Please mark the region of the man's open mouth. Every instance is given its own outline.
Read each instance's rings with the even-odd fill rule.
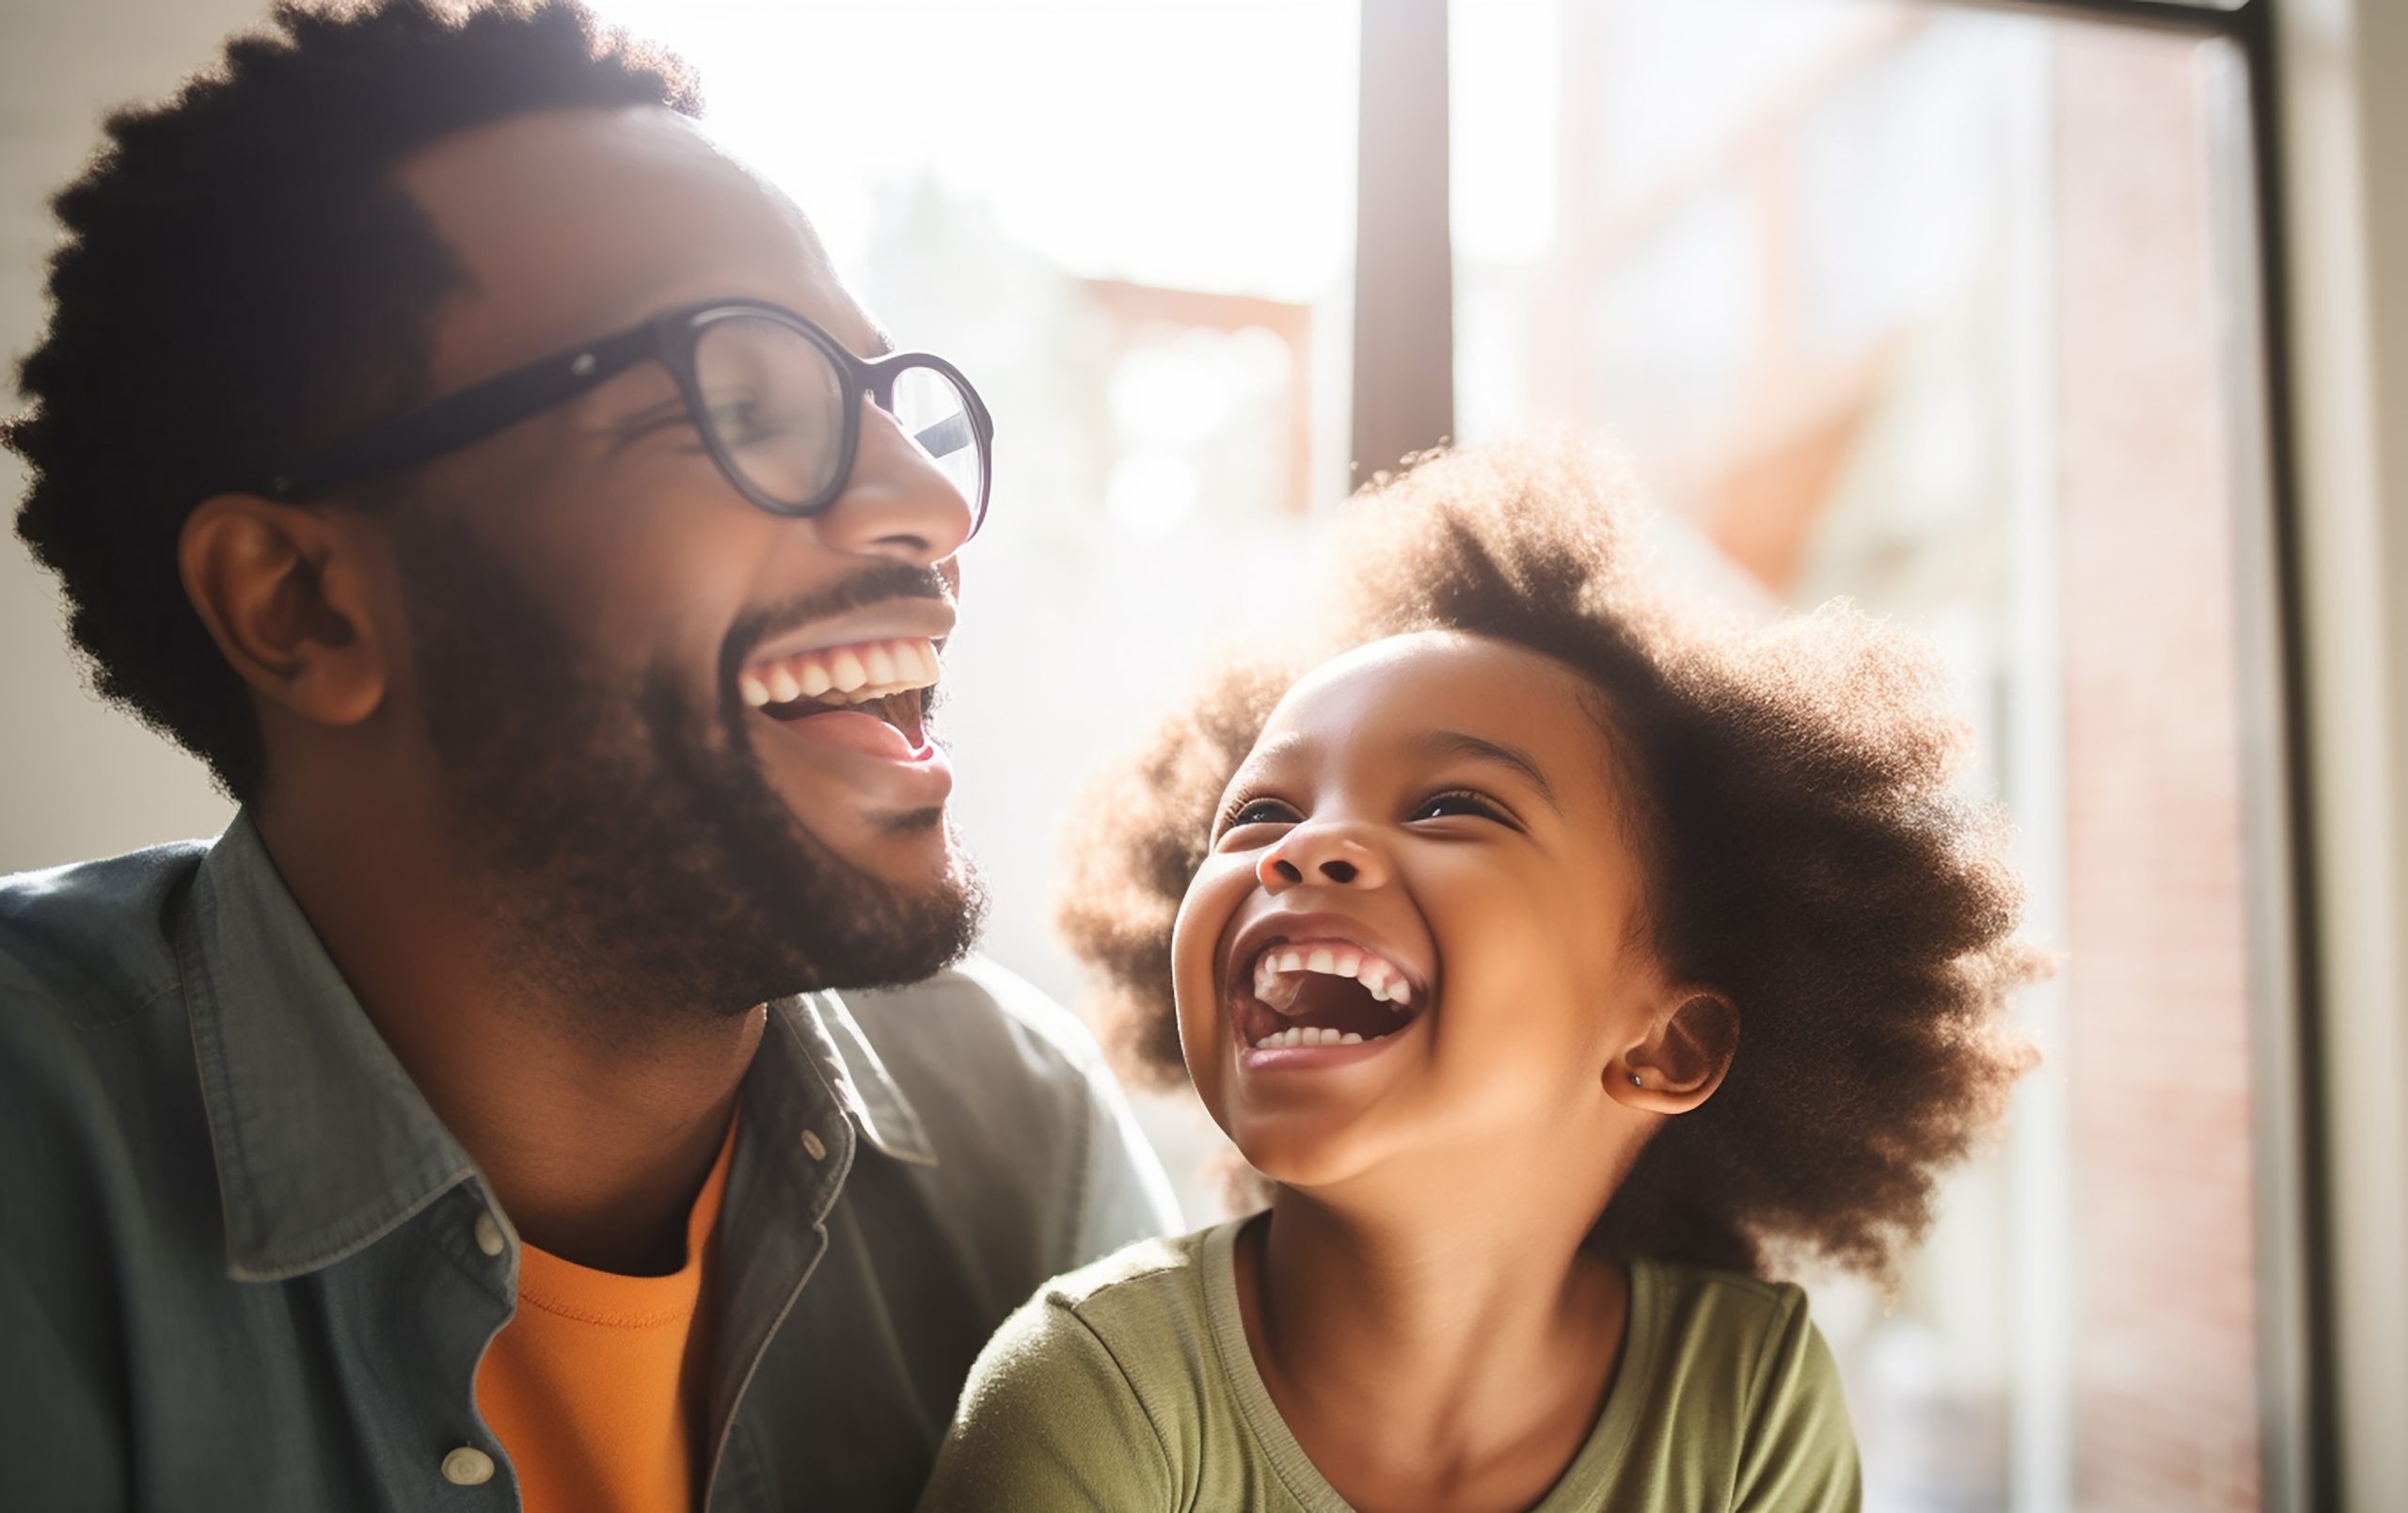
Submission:
[[[893,725],[914,751],[927,747],[926,724],[930,692],[940,677],[941,664],[932,640],[906,637],[809,649],[747,667],[738,677],[738,692],[744,702],[772,719],[791,723],[839,711],[874,716]]]
[[[1386,1039],[1408,1027],[1427,1009],[1431,995],[1407,969],[1376,951],[1351,941],[1331,938],[1274,941],[1256,955],[1246,983],[1231,983],[1234,1027],[1243,1045],[1253,1050],[1366,1043]]]

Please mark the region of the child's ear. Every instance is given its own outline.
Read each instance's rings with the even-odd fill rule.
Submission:
[[[1615,1100],[1636,1110],[1658,1114],[1683,1114],[1700,1106],[1717,1090],[1729,1070],[1738,1045],[1739,1017],[1737,1008],[1726,994],[1711,988],[1687,984],[1668,994],[1671,1011],[1656,1019],[1646,1039],[1626,1048],[1606,1070],[1606,1090]]]
[[[355,725],[373,713],[387,693],[387,659],[371,609],[365,573],[353,540],[326,515],[251,495],[225,493],[202,502],[186,520],[179,542],[179,567],[187,595],[222,654],[257,694],[316,725]]]

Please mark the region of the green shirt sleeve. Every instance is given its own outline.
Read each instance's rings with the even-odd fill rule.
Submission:
[[[920,1513],[1148,1513],[1173,1508],[1170,1466],[1162,1440],[1129,1378],[1113,1353],[1070,1306],[1042,1293],[1006,1320],[972,1369],[959,1407],[918,1506]]]
[[[1808,1313],[1803,1293],[1784,1286],[1785,1316],[1766,1339],[1756,1371],[1734,1499],[1734,1513],[1855,1513],[1861,1504],[1861,1480],[1855,1441],[1835,1362]]]

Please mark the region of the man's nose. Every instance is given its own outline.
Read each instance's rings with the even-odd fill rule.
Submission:
[[[974,504],[905,434],[894,418],[864,396],[856,453],[846,487],[816,522],[822,541],[832,549],[861,555],[873,555],[927,566],[951,557],[968,538],[974,525]]]
[[[1307,884],[1367,889],[1386,884],[1389,870],[1384,853],[1341,825],[1301,825],[1291,831],[1263,854],[1257,867],[1258,881],[1274,896]]]

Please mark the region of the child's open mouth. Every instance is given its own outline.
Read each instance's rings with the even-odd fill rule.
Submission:
[[[1402,966],[1354,942],[1333,938],[1272,941],[1253,962],[1250,983],[1231,983],[1232,1021],[1247,1065],[1317,1064],[1371,1054],[1414,1023],[1428,1007],[1429,995]],[[1284,1052],[1334,1051],[1352,1054],[1291,1056]]]
[[[900,761],[920,761],[934,754],[925,729],[930,691],[939,677],[939,663],[933,645],[926,638],[903,638],[814,649],[746,668],[737,680],[743,702],[799,733]]]

